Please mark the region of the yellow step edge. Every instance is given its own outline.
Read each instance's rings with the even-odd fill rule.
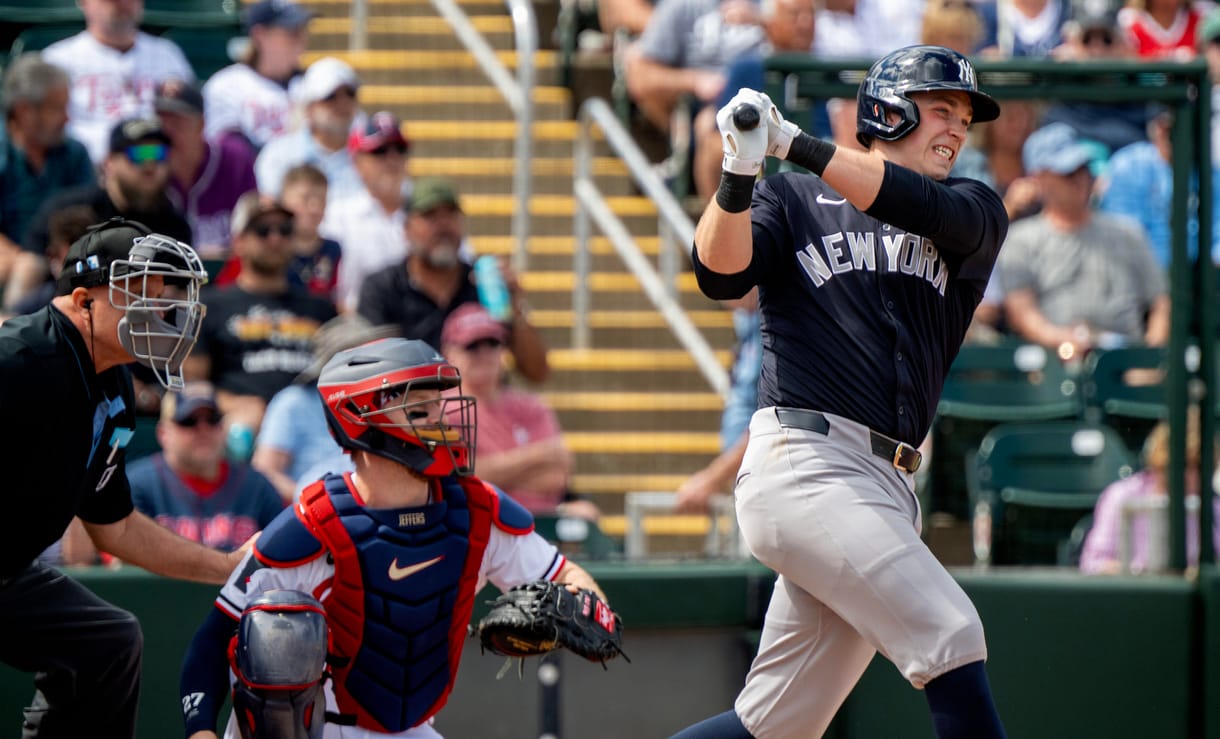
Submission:
[[[535,236],[527,239],[527,248],[530,254],[545,255],[573,255],[575,251],[575,239],[571,236]],[[509,236],[484,236],[471,236],[472,245],[477,253],[512,254],[517,246],[516,238]],[[598,236],[591,239],[589,243],[590,252],[598,255],[615,253],[615,249],[608,238]],[[654,255],[658,253],[660,246],[660,238],[655,236],[644,236],[635,239],[643,254]]]
[[[515,121],[420,120],[404,125],[404,129],[413,140],[500,140],[513,141],[517,134],[517,125]],[[564,120],[562,121],[536,121],[532,127],[535,140],[575,141],[579,129],[578,122]],[[599,140],[603,139],[600,129],[594,129],[594,137]]]
[[[543,394],[544,399],[557,411],[572,410],[605,411],[720,411],[723,407],[723,400],[714,393],[697,393],[601,392],[552,392]]]
[[[654,311],[609,310],[589,312],[588,324],[593,328],[616,328],[649,329],[662,328],[668,325],[660,314]],[[574,313],[570,310],[533,310],[530,314],[530,322],[537,327],[552,328],[570,328],[574,321]],[[711,310],[686,311],[688,318],[698,327],[706,328],[710,327],[725,328],[732,326],[732,314],[725,311]]]
[[[633,491],[676,491],[689,475],[657,474],[574,474],[571,479],[571,487],[575,492],[590,494],[622,494]]]
[[[705,515],[684,515],[673,514],[648,516],[642,519],[641,526],[645,534],[657,536],[707,536],[711,523],[710,517]],[[627,518],[622,515],[606,515],[598,519],[598,526],[606,535],[614,537],[625,537],[627,530]]]
[[[494,194],[471,194],[461,196],[463,212],[467,215],[498,215],[511,216],[515,211],[517,203],[515,196]],[[575,198],[567,195],[535,195],[530,198],[530,214],[541,216],[571,216],[575,209]],[[615,196],[605,198],[606,202],[613,212],[620,216],[655,216],[658,212],[656,206],[650,199],[640,196]]]
[[[696,365],[690,354],[683,350],[625,349],[571,349],[553,348],[548,351],[548,363],[554,371],[584,371],[681,370],[695,371]],[[714,352],[716,358],[724,368],[732,365],[733,351],[719,350]]]
[[[454,31],[445,19],[435,15],[410,16],[370,16],[367,28],[367,33],[405,33],[452,36]],[[469,19],[474,28],[483,33],[513,33],[512,19],[506,15],[472,15]],[[310,34],[349,34],[351,30],[351,20],[348,16],[335,18],[316,18],[309,24]]]
[[[560,292],[571,291],[573,286],[573,277],[571,272],[528,272],[520,276],[521,285],[528,291],[539,292]],[[620,292],[635,292],[641,289],[639,282],[632,273],[592,273],[588,281],[589,287],[595,291]],[[698,293],[698,288],[695,276],[691,273],[684,273],[677,276],[677,285],[680,292],[687,293]]]
[[[511,157],[416,157],[412,156],[409,167],[412,176],[481,176],[512,175],[516,169],[516,160]],[[573,161],[571,157],[552,157],[548,158],[534,158],[531,162],[531,172],[536,175],[545,176],[563,175],[573,177]],[[595,157],[592,163],[593,175],[627,176],[628,171],[626,165],[620,159],[608,157]]]
[[[690,454],[713,455],[719,453],[719,434],[715,432],[684,432],[625,431],[621,432],[564,432],[564,442],[574,453],[629,454]]]
[[[427,104],[444,103],[477,104],[500,103],[507,105],[503,97],[495,87],[488,85],[484,86],[394,85],[363,85],[360,90],[360,103],[367,108],[382,105],[405,104]],[[533,101],[537,104],[563,104],[568,102],[570,94],[566,88],[555,86],[539,86],[534,88]]]
[[[452,50],[367,50],[359,51],[309,53],[302,56],[302,60],[306,65],[319,58],[333,56],[342,59],[359,72],[374,70],[424,70],[474,69],[478,67],[473,55],[466,51]],[[554,66],[558,58],[557,52],[542,50],[535,53],[535,67]],[[500,62],[508,68],[513,70],[518,64],[518,55],[516,51],[497,51],[496,55]]]

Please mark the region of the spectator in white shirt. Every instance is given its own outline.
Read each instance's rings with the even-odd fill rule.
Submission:
[[[254,167],[260,193],[279,198],[284,174],[290,169],[301,164],[312,164],[322,170],[328,181],[328,206],[364,188],[347,148],[347,141],[358,113],[359,78],[348,64],[337,58],[325,57],[310,65],[295,92],[296,104],[300,106],[303,120],[301,126],[270,139],[261,151]]]
[[[71,79],[68,134],[85,144],[94,163],[99,165],[108,153],[109,133],[123,119],[152,117],[153,101],[157,84],[171,78],[193,83],[195,76],[193,70],[180,49],[171,41],[147,34],[138,29],[144,13],[144,0],[77,0],[87,23],[84,31],[47,47],[42,54],[44,60],[67,71]]]
[[[289,129],[292,112],[291,95],[300,83],[302,75],[300,58],[308,43],[308,24],[313,14],[296,3],[279,0],[263,0],[247,8],[244,19],[249,39],[249,46],[244,59],[215,73],[202,88],[205,104],[206,135],[211,138],[226,131],[240,131],[259,150],[273,137]]]

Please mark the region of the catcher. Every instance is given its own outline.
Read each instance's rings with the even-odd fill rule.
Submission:
[[[460,374],[424,341],[389,338],[340,352],[325,365],[318,380],[332,434],[352,457],[355,473],[326,476],[304,490],[297,504],[272,522],[227,582],[187,651],[181,678],[181,695],[188,738],[215,737],[217,715],[229,689],[231,667],[234,711],[224,735],[229,739],[350,739],[354,737],[439,738],[431,723],[452,690],[476,595],[488,580],[502,590],[540,580],[562,584],[569,595],[601,613],[618,643],[618,622],[593,578],[534,532],[532,515],[499,491],[470,474],[474,463],[474,400],[461,394]],[[588,656],[596,660],[610,650],[597,646]]]

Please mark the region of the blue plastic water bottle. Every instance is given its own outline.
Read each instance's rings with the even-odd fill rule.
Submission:
[[[226,440],[227,454],[230,460],[240,462],[249,462],[252,456],[255,437],[253,427],[243,423],[234,423],[229,426]]]
[[[497,258],[491,255],[485,255],[476,260],[473,267],[479,300],[485,309],[498,320],[506,322],[512,318],[512,308],[511,297],[506,283],[500,270]]]

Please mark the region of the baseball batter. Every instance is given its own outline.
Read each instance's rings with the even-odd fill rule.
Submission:
[[[678,733],[680,739],[819,737],[878,650],[927,696],[937,736],[979,739],[1004,736],[984,670],[986,649],[980,617],[966,595],[920,539],[920,513],[912,479],[921,459],[916,447],[929,428],[945,377],[984,289],[1009,225],[1001,199],[981,182],[948,177],[972,122],[991,121],[1000,114],[996,101],[979,91],[969,60],[943,47],[918,46],[897,50],[873,64],[858,93],[857,135],[867,152],[838,149],[783,120],[766,95],[745,88],[717,114],[725,152],[721,185],[697,226],[693,257],[701,290],[715,300],[739,298],[758,285],[764,350],[759,399],[734,493],[741,530],[754,556],[779,573],[759,649],[734,709]],[[754,180],[767,155],[786,159],[810,171]],[[757,126],[736,111],[763,114]]]

